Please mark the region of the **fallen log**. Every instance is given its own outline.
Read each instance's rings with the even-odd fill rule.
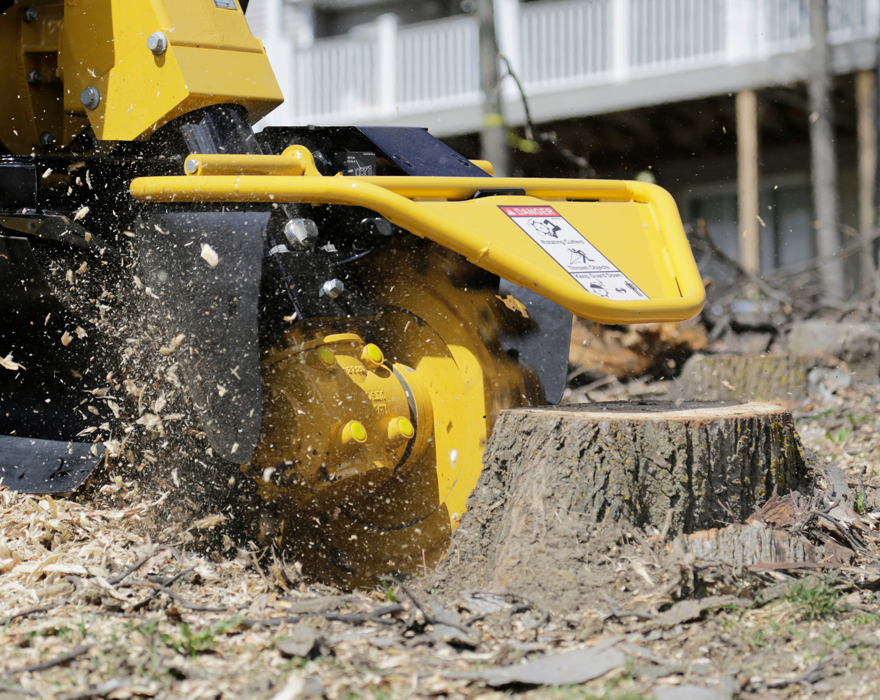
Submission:
[[[613,327],[576,318],[572,328],[569,357],[574,376],[599,377],[609,375],[622,379],[633,379],[650,373],[656,376],[665,376],[696,352],[707,349],[708,343],[705,328],[700,324],[658,323]]]

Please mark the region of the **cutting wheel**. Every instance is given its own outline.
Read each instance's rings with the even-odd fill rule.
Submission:
[[[257,482],[273,516],[263,520],[264,534],[302,564],[305,575],[347,587],[372,583],[385,572],[419,572],[439,562],[480,473],[486,440],[501,408],[537,404],[539,393],[536,377],[503,352],[498,339],[523,319],[499,300],[492,278],[449,251],[419,239],[404,240],[360,261],[354,273],[381,313],[373,318],[317,320],[290,330],[281,342],[263,352],[263,372],[266,401],[263,439],[246,471]]]

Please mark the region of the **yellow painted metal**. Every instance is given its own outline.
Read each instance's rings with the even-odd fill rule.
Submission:
[[[245,108],[253,124],[284,100],[262,46],[250,32],[242,12],[219,7],[211,0],[66,0],[35,0],[19,4],[0,16],[0,35],[5,38],[0,50],[0,87],[6,99],[0,107],[0,142],[13,153],[27,153],[39,146],[42,132],[52,133],[58,146],[66,146],[90,124],[98,139],[114,141],[143,139],[172,119],[200,108],[220,104],[234,104]],[[159,30],[165,34],[168,44],[166,51],[157,57],[147,46],[148,37]],[[79,99],[83,89],[96,88],[101,96],[96,109],[87,109]],[[37,20],[23,23],[21,14],[29,4],[37,10]],[[37,69],[42,79],[39,84],[28,84],[25,76]]]
[[[243,176],[163,177],[135,179],[130,186],[133,197],[145,202],[293,202],[313,204],[346,204],[369,208],[416,235],[428,238],[462,255],[480,267],[552,299],[579,316],[607,323],[630,323],[686,320],[699,313],[705,301],[705,292],[674,201],[666,191],[653,184],[622,181],[498,178],[356,177],[314,177]],[[549,203],[650,298],[641,300],[612,300],[590,294],[500,209],[499,205],[520,206],[542,205]],[[467,201],[478,189],[524,189],[527,196],[502,196]]]
[[[374,489],[391,477],[405,455],[408,441],[391,441],[387,439],[389,424],[401,417],[410,418],[410,407],[404,387],[389,367],[367,368],[360,359],[366,345],[357,333],[327,333],[318,328],[304,336],[300,328],[288,330],[279,344],[264,351],[263,374],[265,396],[263,437],[247,470],[259,483],[263,497],[270,503],[278,501],[291,513],[335,501],[341,497],[352,498],[358,493]],[[421,455],[411,450],[408,456],[417,460]]]
[[[473,160],[469,161],[490,175],[494,175],[494,167],[490,161],[484,160]]]
[[[498,339],[508,328],[509,311],[492,290],[468,280],[475,270],[458,256],[428,241],[407,237],[391,243],[380,256],[369,256],[353,264],[348,273],[359,280],[371,301],[384,310],[379,318],[317,319],[292,327],[278,343],[264,352],[263,369],[265,404],[264,431],[254,459],[245,469],[279,519],[272,534],[304,568],[306,574],[347,587],[373,583],[379,575],[392,571],[418,572],[439,562],[481,470],[485,442],[500,409],[538,402],[536,379],[505,354]],[[373,371],[361,358],[385,362]],[[332,349],[332,362],[320,356]]]
[[[280,103],[283,99],[261,44],[250,32],[242,12],[217,7],[212,0],[77,0],[67,3],[61,37],[59,68],[65,85],[65,111],[75,114],[86,114],[98,138],[104,140],[133,140],[147,136],[171,119],[203,107],[218,104],[236,104],[247,108],[249,120],[255,122]],[[156,31],[164,32],[168,42],[167,51],[155,56],[147,46],[147,38]],[[80,92],[88,87],[95,87],[102,97],[96,109],[86,110],[80,102]]]
[[[185,173],[190,176],[255,175],[320,176],[311,153],[302,146],[287,147],[280,156],[270,156],[239,154],[190,154],[185,160]]]
[[[20,2],[0,15],[0,87],[0,144],[12,154],[29,154],[36,148],[40,148],[40,136],[44,133],[51,134],[59,144],[67,144],[89,125],[85,116],[66,115],[63,108],[63,84],[58,73],[58,47],[64,9],[64,3],[58,0],[35,0],[27,3]],[[30,6],[37,11],[37,20],[26,23],[21,15]],[[28,82],[27,76],[36,70],[40,77],[39,82]]]

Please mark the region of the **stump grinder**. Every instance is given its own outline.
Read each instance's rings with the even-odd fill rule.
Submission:
[[[689,319],[701,310],[705,294],[675,204],[664,189],[635,181],[493,178],[491,164],[465,158],[421,129],[392,127],[269,127],[256,134],[251,127],[283,100],[260,41],[250,33],[240,0],[0,0],[0,378],[0,486],[31,493],[70,493],[99,465],[146,479],[152,471],[167,488],[187,488],[188,499],[252,498],[264,536],[302,561],[311,576],[349,586],[370,582],[386,571],[418,571],[439,561],[480,473],[484,446],[500,409],[560,401],[565,381],[571,314],[610,324]]]

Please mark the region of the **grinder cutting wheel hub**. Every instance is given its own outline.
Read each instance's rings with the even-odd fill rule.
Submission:
[[[260,492],[276,516],[266,534],[303,564],[307,574],[345,586],[364,584],[389,571],[411,571],[437,562],[479,473],[485,441],[500,408],[539,403],[539,388],[536,375],[503,352],[501,336],[514,333],[522,317],[503,304],[491,287],[458,287],[454,281],[473,276],[474,268],[460,258],[432,245],[400,245],[371,261],[364,260],[353,273],[356,278],[386,280],[369,286],[371,297],[385,309],[379,316],[357,320],[358,330],[377,342],[367,344],[357,332],[327,334],[320,324],[312,331],[291,328],[279,343],[263,352],[263,379],[266,397],[263,437],[246,473],[259,484]]]
[[[399,364],[388,366],[378,345],[368,344],[356,333],[332,334],[306,342],[298,328],[284,335],[286,348],[276,352],[271,348],[263,361],[264,382],[267,388],[263,436],[248,470],[258,480],[262,496],[270,502],[283,498],[295,513],[307,507],[320,508],[377,488],[410,461],[417,462],[424,455],[434,425],[430,399],[413,369]]]
[[[0,71],[16,89],[0,109],[0,303],[5,322],[0,330],[0,484],[35,493],[66,493],[78,488],[100,462],[160,485],[187,483],[181,505],[205,505],[212,489],[234,501],[249,500],[252,485],[264,537],[300,561],[308,575],[347,586],[373,583],[383,572],[423,570],[440,559],[480,474],[483,450],[500,409],[557,402],[564,388],[571,313],[609,324],[685,320],[701,310],[705,293],[674,202],[660,187],[638,182],[492,177],[492,164],[468,160],[421,129],[388,127],[269,127],[255,135],[252,127],[283,100],[261,44],[249,31],[240,3],[209,0],[96,0],[85,2],[0,0]]]

